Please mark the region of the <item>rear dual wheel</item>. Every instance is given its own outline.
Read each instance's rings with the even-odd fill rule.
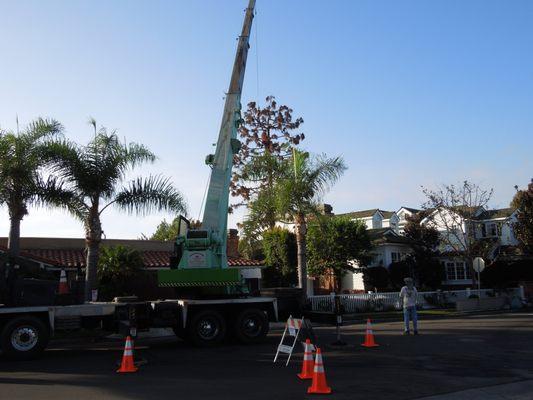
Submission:
[[[269,328],[269,322],[267,316],[261,309],[249,308],[240,312],[234,321],[233,326],[233,333],[238,341],[245,344],[249,344],[261,342],[267,335]]]
[[[210,347],[218,345],[222,343],[226,337],[227,331],[227,325],[226,320],[222,314],[215,310],[206,310],[198,313],[192,317],[187,329],[187,338],[193,344],[199,347]],[[269,328],[269,324],[268,319],[264,311],[254,308],[248,308],[239,312],[235,318],[231,319],[231,334],[237,341],[245,344],[249,344],[261,342],[267,335]]]

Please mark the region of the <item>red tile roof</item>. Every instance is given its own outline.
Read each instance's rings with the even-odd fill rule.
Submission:
[[[86,263],[85,253],[85,249],[26,249],[21,252],[21,256],[34,259],[44,263],[60,267],[66,267],[70,268],[85,267]],[[173,252],[165,251],[161,251],[145,250],[141,251],[145,266],[148,268],[162,268],[169,267],[169,259]],[[228,260],[228,265],[234,267],[244,267],[263,266],[262,262],[255,260],[250,260],[242,258],[229,257]],[[0,246],[0,250],[5,250],[5,246]]]

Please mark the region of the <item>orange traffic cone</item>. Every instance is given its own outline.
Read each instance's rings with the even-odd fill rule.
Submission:
[[[68,294],[69,292],[69,288],[66,275],[65,270],[61,270],[60,277],[58,292],[60,294]]]
[[[367,322],[366,333],[365,338],[365,342],[361,345],[365,347],[378,347],[379,345],[375,342],[370,319],[368,317]]]
[[[130,336],[127,336],[122,360],[121,365],[117,372],[122,373],[126,373],[135,372],[139,369],[134,365],[133,350],[133,342]]]
[[[312,394],[328,394],[332,392],[331,388],[327,385],[324,368],[322,360],[321,351],[317,346],[316,352],[316,356],[313,375],[312,381],[312,385],[308,389],[307,393]]]
[[[314,364],[312,352],[313,345],[311,344],[310,339],[306,339],[304,351],[304,356],[301,373],[296,375],[301,379],[313,379]]]

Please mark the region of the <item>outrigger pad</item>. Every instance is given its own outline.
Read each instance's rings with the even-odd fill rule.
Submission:
[[[186,269],[164,270],[158,271],[158,286],[163,287],[201,287],[234,286],[240,284],[241,280],[239,270],[235,269],[201,268],[196,268],[194,269]]]

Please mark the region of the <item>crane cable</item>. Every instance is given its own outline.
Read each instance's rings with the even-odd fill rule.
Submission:
[[[208,178],[207,176],[206,184],[200,207],[198,213],[198,221],[201,221],[202,216],[203,217],[202,213],[204,205],[206,198],[209,185],[210,181],[211,173],[211,169],[208,173]]]

